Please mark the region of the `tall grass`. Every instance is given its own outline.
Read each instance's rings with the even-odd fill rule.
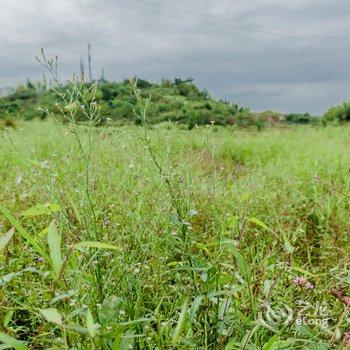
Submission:
[[[93,349],[339,349],[341,333],[348,330],[348,311],[327,293],[332,286],[348,288],[349,200],[343,193],[349,193],[349,128],[309,128],[273,129],[254,134],[211,125],[189,131],[167,124],[150,128],[147,124],[147,100],[141,99],[136,83],[132,81],[139,108],[135,111],[143,126],[112,128],[98,126],[99,112],[93,97],[93,86],[89,91],[75,81],[70,91],[58,91],[63,101],[62,116],[69,121],[65,124],[52,121],[26,123],[2,132],[0,142],[1,217],[0,258],[0,341],[10,348]],[[298,300],[312,304],[327,303],[330,319],[325,328],[321,324],[286,322],[279,313],[273,321],[267,312],[268,308],[296,310]],[[303,277],[316,286],[309,290],[294,283],[295,277]],[[75,118],[77,110],[84,111],[90,118],[87,124],[79,124]]]

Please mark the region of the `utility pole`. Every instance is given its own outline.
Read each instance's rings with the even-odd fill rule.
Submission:
[[[84,82],[85,80],[85,69],[83,59],[81,56],[80,61],[80,65],[81,81]]]
[[[101,70],[101,80],[100,78],[101,82],[105,82],[105,78],[104,69],[103,67]]]
[[[92,45],[88,44],[88,62],[89,78],[89,82],[92,82],[93,80],[92,74],[91,59],[91,46]]]

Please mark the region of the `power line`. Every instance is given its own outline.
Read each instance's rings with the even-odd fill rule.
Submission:
[[[320,39],[334,40],[336,38],[320,36],[314,33],[309,33],[309,35],[305,35],[303,36],[299,34],[295,34],[291,32],[282,31],[278,30],[277,31],[271,28],[261,25],[254,24],[255,27],[258,28],[266,33],[270,33],[274,35],[285,35],[291,37],[303,39],[308,40],[314,40],[316,35]],[[259,0],[246,0],[253,2],[263,5],[275,8],[290,14],[293,13],[295,16],[299,13],[292,11],[269,4],[263,2]],[[226,23],[233,24],[231,19],[225,18],[206,14],[194,13],[193,14],[198,16],[213,17],[221,21],[225,21]],[[148,2],[141,0],[137,1],[144,3],[153,4],[152,2]],[[252,26],[248,24],[249,25],[244,25],[249,28]],[[309,19],[304,13],[303,16]],[[244,26],[241,22],[240,26]],[[172,9],[176,10],[175,8]]]
[[[277,31],[261,25],[256,24],[252,25],[234,22],[232,20],[212,15],[187,11],[182,11],[178,9],[171,7],[140,0],[134,0],[130,5],[130,1],[120,0],[109,1],[105,0],[98,3],[104,3],[113,6],[128,8],[143,12],[148,12],[154,14],[165,14],[169,17],[174,17],[184,19],[184,16],[191,18],[195,18],[208,21],[215,24],[222,25],[233,28],[237,28],[248,31],[258,33],[262,33],[270,35],[285,37],[315,42],[315,37],[313,36],[297,35],[291,32]]]
[[[249,31],[254,32],[258,32],[252,26],[244,24],[239,23],[235,23],[229,20],[219,17],[206,14],[202,14],[186,11],[186,12],[173,8],[165,7],[164,5],[160,5],[153,3],[142,1],[133,1],[132,5],[138,4],[144,7],[130,6],[130,2],[124,2],[124,0],[117,0],[109,1],[105,0],[102,2],[115,6],[134,9],[142,12],[145,11],[154,14],[167,14],[167,17],[174,17],[184,19],[183,15],[189,18],[189,19],[193,18],[202,19],[213,22],[215,24],[220,24],[226,26],[238,28]],[[263,32],[267,34],[282,35],[282,33],[268,30],[266,31],[264,27],[259,26],[259,32]],[[161,11],[154,11],[159,10]]]
[[[284,13],[290,15],[298,16],[299,17],[303,17],[309,20],[312,19],[320,20],[320,19],[314,16],[307,15],[301,12],[287,9],[288,8],[278,6],[258,0],[242,0],[245,2],[250,2],[258,5],[261,6],[273,9],[282,13]]]
[[[162,14],[162,12],[156,11],[155,10],[155,9],[144,7],[138,7],[133,6],[133,3],[127,2],[121,2],[124,0],[113,0],[113,2],[110,2],[106,0],[102,0],[98,2],[103,4],[112,6],[117,7],[125,8],[127,9],[131,9],[142,12],[146,12],[152,14]],[[175,14],[172,14],[167,17],[172,17],[178,19],[182,19],[184,18],[180,16]]]

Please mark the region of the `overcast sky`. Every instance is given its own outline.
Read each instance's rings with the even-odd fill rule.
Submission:
[[[103,66],[107,80],[119,80],[134,75],[153,81],[169,78],[191,76],[200,87],[208,90],[214,97],[232,100],[256,110],[274,109],[284,112],[305,112],[320,113],[330,106],[350,98],[350,50],[349,46],[350,20],[350,0],[113,0],[0,0],[0,87],[10,86],[27,79],[39,80],[44,69],[33,59],[43,46],[48,55],[58,55],[60,72],[62,79],[79,72],[80,56],[86,56],[86,46],[89,41],[92,46],[94,78],[99,77]]]

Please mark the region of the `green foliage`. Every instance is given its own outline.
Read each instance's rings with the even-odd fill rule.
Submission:
[[[148,123],[153,124],[170,121],[187,124],[191,127],[198,125],[205,125],[214,122],[220,125],[227,125],[232,124],[232,118],[242,119],[249,114],[248,110],[243,109],[234,104],[219,100],[212,99],[207,91],[198,89],[191,78],[184,80],[178,78],[173,81],[164,80],[159,84],[154,84],[142,79],[138,79],[138,87],[142,89],[142,97],[152,96],[148,114]],[[12,118],[22,117],[26,120],[31,120],[35,118],[46,119],[51,113],[55,118],[60,118],[61,103],[55,92],[45,89],[42,85],[35,86],[31,83],[20,86],[9,95],[0,98],[0,118],[6,116]],[[97,103],[98,101],[102,122],[111,119],[118,125],[138,122],[134,117],[134,110],[136,106],[135,96],[127,80],[120,83],[112,83],[107,81],[96,85],[95,91],[89,92],[91,86],[86,83],[83,93],[86,102],[90,103],[93,95]],[[83,112],[79,109],[76,116],[76,121],[82,121],[86,119]],[[248,118],[243,124],[248,127],[254,125],[254,119]],[[70,85],[58,88],[59,92],[64,93]]]
[[[255,114],[234,104],[207,98],[188,80],[177,79],[174,83],[158,85],[141,83],[145,90],[140,90],[135,80],[105,87],[75,82],[65,87],[57,86],[54,94],[42,91],[36,98],[45,96],[47,103],[55,101],[55,110],[39,107],[67,124],[33,121],[24,128],[10,129],[0,137],[0,179],[3,186],[0,195],[0,344],[0,348],[97,349],[312,349],[341,347],[341,332],[348,329],[348,310],[327,295],[331,287],[349,288],[348,228],[350,189],[348,167],[350,156],[347,147],[348,128],[308,128],[268,129],[257,133],[211,125],[190,130],[165,121],[163,113],[191,126],[198,124],[218,124],[261,129],[266,125],[280,125],[284,116],[270,111]],[[143,127],[125,126],[106,128],[101,122],[110,108],[116,111],[124,107],[124,117],[114,113],[114,118],[132,119]],[[300,308],[310,304],[312,313],[300,314]],[[54,74],[52,63],[43,57],[44,65]],[[329,307],[326,314],[320,314],[319,305],[325,304]],[[164,94],[163,85],[172,90]],[[31,83],[23,89],[34,90]]]
[[[288,114],[284,115],[284,118],[287,123],[294,124],[314,124],[318,122],[318,118],[309,114],[310,113],[297,114],[299,113],[295,113],[293,114]]]
[[[340,333],[348,331],[348,310],[328,294],[331,286],[349,290],[349,202],[350,180],[348,170],[350,159],[347,144],[349,128],[312,128],[266,129],[259,132],[213,126],[196,128],[190,131],[170,123],[162,123],[144,128],[133,126],[113,127],[77,125],[34,120],[28,123],[19,120],[17,129],[10,129],[0,137],[0,177],[2,188],[0,195],[0,348],[37,349],[245,349],[324,349],[341,348]],[[266,305],[277,311],[270,317],[284,317],[287,307],[293,310],[294,319],[286,325],[267,318]],[[298,325],[295,320],[301,302],[311,304],[309,323]],[[293,284],[295,276],[305,277],[317,286],[313,291]],[[327,327],[317,324],[316,310],[326,302]],[[71,114],[78,106],[61,102],[63,110]],[[209,112],[218,107],[211,101],[201,107]],[[141,125],[144,121],[142,109],[137,111]],[[322,180],[313,181],[316,173]]]
[[[271,111],[259,113],[252,113],[249,109],[243,108],[234,103],[212,99],[206,90],[200,90],[193,82],[192,78],[184,79],[177,78],[173,81],[164,80],[159,84],[149,82],[143,79],[138,79],[138,87],[142,89],[142,97],[152,96],[148,114],[148,123],[153,124],[171,121],[189,125],[190,129],[197,125],[207,125],[213,123],[220,125],[234,125],[241,128],[254,128],[261,129],[270,126],[279,126],[283,124],[317,124],[319,119],[307,113],[301,114],[288,114],[284,115]],[[60,103],[55,92],[48,90],[42,84],[35,85],[29,82],[25,85],[21,85],[8,96],[0,97],[0,118],[14,119],[19,117],[29,120],[36,118],[44,119],[51,115],[60,119]],[[90,92],[91,85],[86,82],[83,94],[87,103],[91,102],[92,95],[99,106],[102,124],[109,120],[118,125],[124,125],[138,122],[134,117],[134,110],[136,106],[136,99],[127,79],[119,83],[110,82],[106,81],[95,86],[95,90]],[[335,107],[328,112],[324,120],[347,120],[346,108],[350,109],[346,103],[339,107]],[[82,122],[87,118],[81,110],[77,111],[76,120]],[[70,85],[57,89],[63,93]]]
[[[330,108],[324,115],[322,119],[323,123],[332,123],[334,124],[348,122],[350,121],[350,102],[344,102],[343,104],[336,106]]]

